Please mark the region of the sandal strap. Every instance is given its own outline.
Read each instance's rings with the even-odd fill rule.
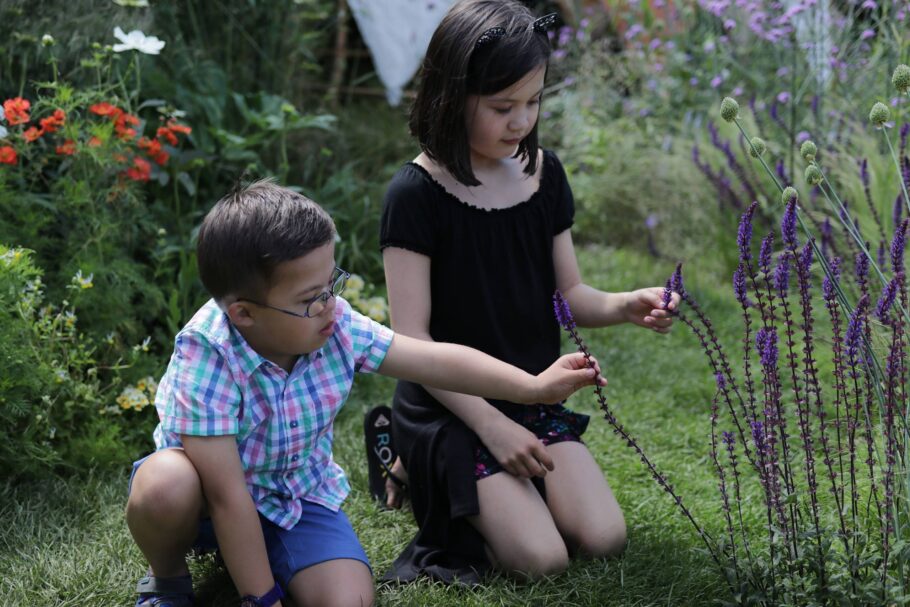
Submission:
[[[399,488],[403,489],[407,489],[406,483],[392,472],[391,468],[384,462],[380,456],[379,449],[374,446],[374,453],[376,454],[378,463],[382,468],[386,474]]]
[[[149,594],[172,595],[185,594],[189,595],[193,593],[193,588],[192,579],[190,575],[166,578],[156,577],[151,575],[147,575],[139,580],[136,591],[140,594]]]

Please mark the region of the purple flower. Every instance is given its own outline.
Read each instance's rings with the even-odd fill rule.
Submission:
[[[765,452],[764,446],[765,442],[764,437],[764,429],[762,421],[753,421],[751,424],[752,437],[755,444],[756,449],[760,454]]]
[[[830,277],[827,273],[823,279],[823,295],[826,300],[831,300],[834,298],[835,290],[834,284],[839,280],[840,274],[840,257],[836,257],[831,261],[830,272]]]
[[[726,386],[726,382],[724,377],[722,373],[718,372],[715,376],[716,383],[718,390],[723,391]]]
[[[811,139],[811,134],[806,131],[801,131],[797,133],[795,138],[795,142],[800,144],[807,140]]]
[[[762,272],[769,276],[770,270],[772,256],[773,243],[774,237],[772,231],[763,240],[760,248],[759,259],[759,266]]]
[[[873,29],[865,29],[860,35],[860,40],[867,40],[871,38],[875,37],[875,33]]]
[[[860,164],[860,174],[862,183],[864,187],[868,187],[870,182],[869,183],[868,160],[864,158]]]
[[[869,258],[863,253],[861,252],[856,254],[855,265],[855,274],[858,282],[864,282],[868,276],[869,266]]]
[[[752,218],[758,202],[753,202],[742,216],[738,230],[737,241],[740,251],[740,259],[747,262],[751,257],[750,248],[753,228],[752,227]]]
[[[782,104],[787,104],[791,98],[791,94],[787,91],[781,91],[776,97],[777,101]]]
[[[568,303],[560,291],[556,290],[553,297],[555,315],[559,323],[564,329],[569,330],[574,329],[576,325]]]
[[[800,254],[799,261],[799,269],[807,274],[811,271],[811,266],[814,255],[811,238],[804,246]]]
[[[875,315],[878,318],[885,321],[889,311],[894,302],[898,290],[899,282],[902,278],[902,273],[890,280],[883,290],[879,301],[876,308]]]
[[[785,253],[780,256],[775,270],[774,281],[775,288],[782,296],[789,290],[789,256]]]
[[[895,226],[899,226],[901,222],[902,218],[903,206],[903,194],[898,194],[894,202],[892,213],[892,218]]]
[[[845,335],[845,347],[848,360],[852,361],[856,361],[860,345],[863,335],[863,328],[864,318],[869,299],[868,295],[864,294],[858,302],[856,307],[850,317]]]
[[[723,79],[722,77],[718,75],[711,79],[710,84],[712,88],[716,89],[723,83]]]
[[[782,239],[788,248],[795,250],[798,245],[797,234],[797,222],[796,199],[792,198],[788,202],[782,219],[781,226]]]
[[[743,263],[740,263],[733,275],[733,286],[736,299],[745,307],[747,306],[747,290],[745,272]]]
[[[891,246],[891,262],[894,273],[897,274],[903,271],[906,233],[909,221],[905,219],[896,231]]]
[[[722,441],[727,447],[728,451],[732,451],[733,446],[735,441],[733,433],[726,431],[722,431]]]
[[[874,10],[877,9],[877,3],[873,0],[864,0],[862,4],[861,3],[861,8],[870,10]]]
[[[699,83],[699,78],[692,76],[689,81],[690,86],[694,87],[698,85]]]
[[[678,263],[670,279],[670,287],[672,291],[677,293],[681,295],[685,293],[683,281],[681,273],[681,269],[682,263]]]
[[[777,339],[777,334],[774,328],[767,329],[762,327],[756,334],[756,348],[761,360],[761,364],[767,369],[772,369],[776,367],[778,358]]]

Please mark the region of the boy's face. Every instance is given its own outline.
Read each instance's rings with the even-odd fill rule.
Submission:
[[[308,303],[324,292],[331,292],[335,271],[334,242],[330,242],[299,258],[279,263],[272,274],[269,288],[257,304],[244,300],[235,301],[227,308],[231,319],[251,346],[262,356],[289,370],[298,356],[315,351],[324,345],[334,332],[335,297],[329,297],[318,314],[312,311],[320,305],[315,303],[310,309],[310,316],[306,318],[291,315],[273,308],[279,308],[301,315],[306,314]]]
[[[520,142],[530,133],[537,122],[546,69],[542,65],[527,74],[514,84],[507,88],[491,95],[468,95],[465,115],[473,164],[480,162],[507,158],[514,155]]]

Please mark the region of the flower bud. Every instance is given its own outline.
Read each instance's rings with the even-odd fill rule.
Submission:
[[[737,118],[739,109],[738,103],[732,97],[726,97],[722,100],[720,112],[722,118],[727,122],[731,122]]]
[[[55,40],[52,36],[48,34],[44,34],[41,39],[41,44],[45,47],[49,47],[55,45]]]
[[[800,153],[807,162],[811,162],[815,160],[815,158],[817,151],[817,147],[815,143],[810,140],[806,140],[802,145],[800,149]]]
[[[751,146],[749,152],[752,157],[757,158],[763,155],[766,150],[766,145],[765,141],[758,137],[754,137],[750,140]]]
[[[813,164],[808,166],[805,171],[805,181],[811,185],[818,185],[823,181],[823,177],[820,170],[817,166]]]
[[[796,199],[798,202],[798,191],[794,188],[788,185],[783,191],[781,195],[781,202],[786,205],[792,199]]]
[[[910,91],[910,66],[903,64],[899,64],[894,70],[892,78],[892,83],[899,92],[903,94]]]
[[[869,116],[870,121],[876,126],[881,127],[890,119],[890,110],[886,105],[880,102],[876,102],[871,109]]]

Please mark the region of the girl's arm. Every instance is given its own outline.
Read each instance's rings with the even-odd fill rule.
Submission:
[[[534,434],[510,419],[485,400],[479,397],[426,387],[427,391],[477,435],[497,460],[511,474],[524,477],[544,476],[547,470],[553,470],[553,462],[546,449]],[[389,247],[384,250],[383,259],[390,306],[392,328],[396,333],[432,342],[429,332],[429,323],[431,307],[430,286],[430,270],[431,262],[429,257],[400,248]]]
[[[215,530],[216,536],[225,564],[240,595],[262,596],[271,590],[275,583],[270,567],[257,511],[247,487],[234,435],[204,437],[181,435],[185,453],[199,474],[205,499]]]
[[[557,286],[569,303],[574,319],[579,326],[588,327],[599,327],[628,322],[663,333],[669,332],[673,320],[668,310],[662,309],[663,287],[644,288],[629,292],[606,293],[582,283],[570,230],[567,229],[554,237],[554,263]],[[679,295],[674,292],[669,307],[670,312],[679,304]]]

